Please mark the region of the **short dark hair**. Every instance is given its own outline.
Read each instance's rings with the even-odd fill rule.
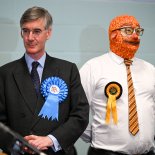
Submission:
[[[51,25],[52,27],[53,21],[51,14],[45,9],[41,7],[34,6],[34,7],[27,9],[23,14],[20,20],[20,26],[21,28],[23,24],[27,22],[33,21],[41,18],[45,20],[45,29],[48,29]]]

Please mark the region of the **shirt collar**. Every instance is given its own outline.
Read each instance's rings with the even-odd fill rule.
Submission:
[[[110,51],[109,54],[110,56],[116,63],[120,65],[120,64],[124,63],[124,59],[121,57],[115,54],[114,52]],[[134,61],[134,58],[130,59],[133,61]]]
[[[26,52],[25,54],[25,58],[27,65],[29,69],[30,72],[32,68],[32,65],[31,65],[33,61],[36,61],[30,57]],[[46,57],[46,53],[44,53],[44,55],[38,60],[37,61],[39,62],[39,66],[43,68],[44,68],[45,61]]]

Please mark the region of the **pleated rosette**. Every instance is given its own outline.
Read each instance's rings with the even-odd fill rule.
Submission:
[[[42,118],[46,118],[50,120],[58,120],[58,118],[59,104],[63,102],[66,98],[68,94],[68,90],[67,85],[61,78],[57,77],[49,77],[42,82],[41,87],[41,92],[43,96],[44,98],[45,96],[45,102],[38,116],[41,116]]]

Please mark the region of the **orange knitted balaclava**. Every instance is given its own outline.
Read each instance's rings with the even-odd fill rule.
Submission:
[[[126,35],[124,36],[122,35],[120,30],[115,30],[126,26],[129,26],[135,28],[140,27],[139,23],[138,22],[135,17],[127,15],[121,15],[123,16],[118,16],[113,19],[110,24],[109,29],[109,35],[110,47],[111,51],[115,53],[117,55],[125,59],[132,59],[134,56],[139,47],[140,41],[139,36],[135,33],[134,33],[131,35]]]

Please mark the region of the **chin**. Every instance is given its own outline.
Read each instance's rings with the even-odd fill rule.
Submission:
[[[35,50],[30,49],[32,50],[27,50],[28,55],[29,54],[33,54],[37,53],[37,51]]]
[[[137,51],[139,47],[139,43],[138,45],[131,45],[129,46],[130,50],[135,51]]]

